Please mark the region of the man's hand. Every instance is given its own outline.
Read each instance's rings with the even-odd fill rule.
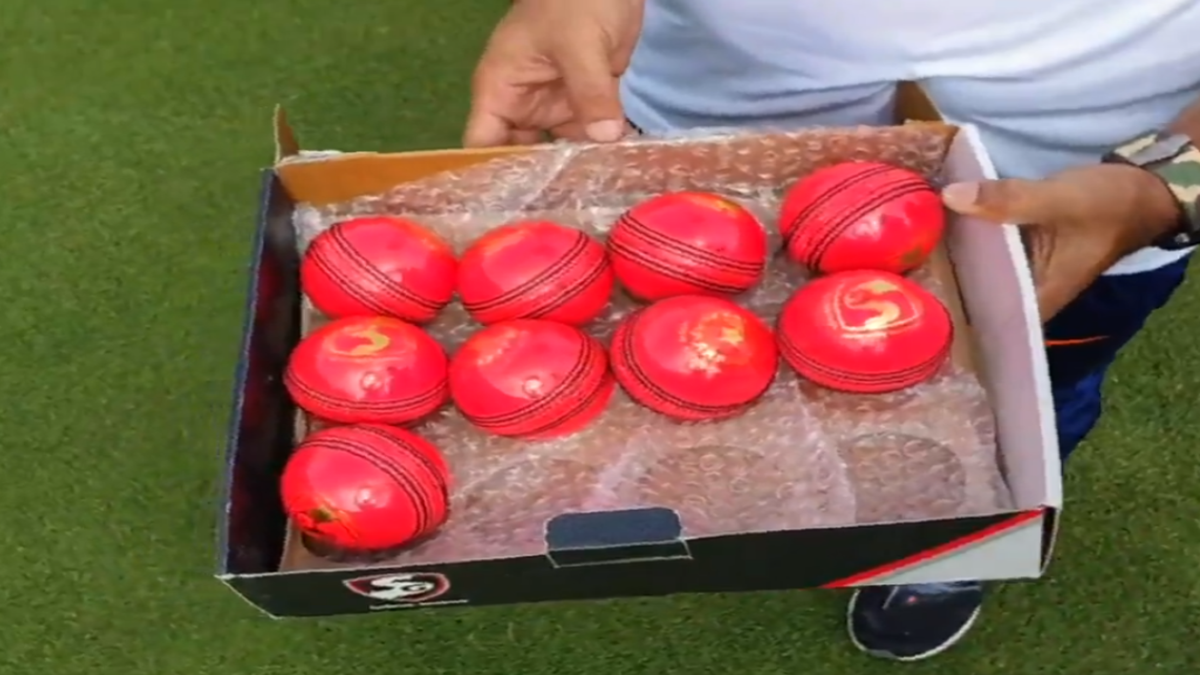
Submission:
[[[952,210],[996,222],[1021,224],[1037,290],[1042,321],[1048,321],[1121,257],[1150,244],[1175,226],[1179,217],[1178,206],[1167,187],[1157,177],[1139,168],[1112,163],[1068,170],[1041,181],[1011,179],[949,185],[943,192],[944,203]]]
[[[475,147],[538,143],[545,132],[561,138],[607,142],[619,140],[628,131],[618,93],[618,80],[627,68],[641,30],[645,0],[517,0],[495,29],[474,74],[472,107],[464,137],[464,146]]]

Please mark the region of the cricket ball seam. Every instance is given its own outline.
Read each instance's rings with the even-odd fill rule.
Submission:
[[[395,482],[398,488],[406,493],[414,509],[416,520],[414,531],[407,538],[418,535],[425,530],[431,520],[431,514],[419,484],[414,483],[401,467],[395,465],[387,456],[380,453],[372,452],[373,449],[360,441],[337,438],[320,438],[305,448],[323,447],[327,449],[342,452],[355,457],[373,466]]]
[[[394,409],[406,409],[421,406],[435,400],[441,400],[449,386],[444,380],[440,381],[427,391],[416,394],[406,398],[393,401],[360,401],[348,402],[344,399],[328,394],[315,387],[299,376],[289,372],[285,374],[285,384],[290,381],[295,384],[297,389],[308,397],[322,403],[328,403],[348,409],[360,409],[378,411],[384,411]]]
[[[928,380],[938,372],[938,366],[919,373],[914,373],[907,379],[860,381],[851,380],[844,377],[830,375],[826,373],[799,368],[795,372],[802,378],[828,389],[857,394],[878,394],[894,392],[910,388]]]
[[[391,299],[410,302],[427,311],[430,317],[437,313],[448,301],[443,302],[420,294],[403,283],[398,283],[380,270],[362,253],[342,230],[337,228],[330,230],[331,244],[337,246],[346,260],[365,276],[377,283],[381,293]]]
[[[483,428],[500,428],[518,423],[538,416],[555,407],[559,402],[577,391],[584,391],[583,387],[598,372],[602,382],[604,369],[602,361],[597,363],[599,347],[595,340],[586,335],[582,341],[574,363],[571,368],[553,389],[544,396],[534,400],[526,405],[507,412],[488,415],[482,415],[471,413],[460,404],[460,411],[471,422]]]
[[[867,214],[874,210],[881,208],[892,201],[901,199],[909,195],[929,190],[928,184],[917,175],[896,175],[894,183],[881,186],[867,199],[836,213],[830,219],[840,224],[827,228],[824,232],[814,233],[814,242],[808,250],[808,255],[805,264],[811,269],[819,269],[824,258],[840,236]]]
[[[519,300],[531,291],[537,291],[566,275],[587,250],[588,238],[584,233],[578,232],[579,236],[561,256],[524,282],[516,285],[491,297],[478,299],[462,298],[463,305],[471,312],[493,309]]]
[[[793,239],[800,233],[803,222],[824,206],[850,189],[867,180],[883,173],[890,171],[893,167],[883,164],[872,163],[870,168],[857,173],[830,189],[824,191],[802,208],[790,222],[790,227],[781,228],[784,241],[784,247],[789,248]],[[819,170],[798,181],[797,188],[810,178],[823,170]],[[835,165],[825,168],[833,169]]]
[[[436,315],[448,302],[449,298],[443,300],[422,295],[402,283],[398,283],[374,266],[357,248],[341,229],[335,228],[329,231],[331,237],[331,243],[340,247],[347,260],[359,268],[362,273],[378,283],[382,292],[393,298],[409,301],[428,311],[430,316]]]
[[[448,494],[439,478],[440,473],[434,470],[423,477],[418,475],[421,468],[429,469],[427,463],[421,461],[420,453],[405,445],[396,444],[392,448],[397,454],[404,452],[404,458],[393,456],[376,447],[369,445],[360,446],[363,451],[377,458],[382,462],[388,462],[393,469],[408,480],[409,484],[417,490],[420,498],[415,500],[426,517],[414,533],[413,538],[422,536],[437,528],[444,522],[448,507]],[[404,460],[412,460],[415,456],[417,464],[413,467]],[[361,428],[355,428],[356,432],[366,431]]]
[[[630,236],[674,253],[681,257],[691,257],[716,266],[721,266],[736,272],[742,272],[758,275],[765,266],[765,261],[742,261],[720,252],[708,250],[668,236],[658,232],[628,212],[618,221],[623,227],[624,232]]]
[[[396,480],[403,479],[408,487],[408,491],[418,514],[418,520],[410,538],[419,537],[435,528],[440,520],[435,513],[443,510],[436,507],[428,489],[428,484],[417,477],[411,466],[407,466],[399,459],[368,444],[355,445],[355,449],[363,459],[373,458],[380,469],[386,466],[391,469],[389,476]],[[393,451],[406,451],[404,447],[393,447]]]
[[[848,384],[861,386],[857,393],[878,393],[912,386],[926,380],[938,371],[949,357],[953,341],[954,329],[948,311],[939,303],[938,307],[944,312],[949,328],[947,339],[934,353],[920,362],[908,367],[885,372],[867,373],[857,373],[833,368],[807,355],[782,328],[783,320],[777,332],[778,341],[784,360],[800,375],[814,382],[833,389],[840,389],[840,385]]]
[[[375,415],[394,415],[417,410],[423,411],[419,416],[432,412],[445,401],[448,391],[448,385],[444,379],[425,392],[419,393],[406,398],[393,401],[350,401],[328,394],[313,386],[289,369],[284,376],[285,386],[296,400],[302,398],[320,405],[327,410],[352,413],[359,412]],[[324,412],[310,411],[321,416],[327,416]]]
[[[606,372],[598,384],[586,396],[578,397],[577,403],[560,411],[554,411],[554,416],[547,419],[544,423],[530,429],[522,429],[510,431],[510,435],[517,435],[528,438],[536,438],[550,433],[574,420],[585,411],[589,409],[601,396],[605,395],[611,375]],[[570,396],[563,399],[569,401]],[[607,393],[611,393],[611,389]]]
[[[866,384],[908,382],[914,375],[938,370],[950,352],[948,347],[940,349],[923,361],[905,368],[873,373],[858,373],[833,368],[795,349],[790,345],[784,344],[785,360],[797,371],[811,372],[846,382]]]
[[[606,258],[602,258],[583,275],[576,279],[574,283],[562,294],[544,296],[544,301],[526,314],[531,318],[543,318],[550,315],[582,296],[584,292],[590,290],[593,284],[604,276],[608,268],[608,262]],[[606,296],[605,303],[609,300]]]
[[[927,188],[923,180],[915,190],[904,182],[908,179],[904,176],[900,182],[875,186],[868,198],[836,211],[826,219],[833,224],[821,230],[812,231],[804,241],[796,240],[796,247],[804,246],[808,252],[803,258],[803,263],[812,269],[818,269],[822,260],[829,250],[844,233],[864,216],[873,210],[883,207],[893,200],[901,198],[912,192]]]
[[[616,258],[622,258],[627,262],[634,263],[655,274],[686,283],[696,288],[726,295],[736,295],[745,291],[747,287],[740,285],[733,285],[721,283],[677,267],[665,261],[659,260],[647,255],[634,247],[629,246],[615,238],[609,238],[608,245],[610,251]],[[627,289],[632,291],[626,281],[622,280]]]
[[[394,314],[388,305],[382,304],[364,290],[357,286],[356,280],[337,264],[329,259],[328,246],[323,244],[318,248],[310,249],[309,253],[305,258],[305,262],[315,268],[331,281],[337,285],[337,290],[359,304],[370,313],[382,315],[389,315]],[[318,308],[328,313],[323,307],[317,296],[310,291],[310,298]]]
[[[601,247],[585,233],[579,232],[579,239],[558,261],[524,283],[492,298],[480,300],[470,300],[462,298],[463,307],[482,323],[491,323],[514,318],[542,318],[568,304],[590,289],[593,283],[604,275],[609,265]],[[536,293],[553,282],[559,281],[576,269],[585,270],[565,292],[560,294]],[[528,301],[531,290],[537,300],[529,310],[513,315],[502,313],[505,308],[521,301]],[[584,259],[592,246],[597,248],[597,254],[591,262]],[[588,262],[592,263],[586,269],[582,266]]]
[[[447,478],[448,468],[443,464],[439,465],[432,460],[429,453],[437,454],[437,450],[432,445],[416,436],[419,441],[429,447],[423,449],[417,446],[410,438],[406,438],[381,425],[377,426],[362,425],[355,428],[355,432],[365,434],[388,441],[396,446],[404,449],[422,465],[434,479],[441,495],[445,500],[449,500],[449,484]]]

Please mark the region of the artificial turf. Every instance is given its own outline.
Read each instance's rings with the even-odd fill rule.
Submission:
[[[361,675],[365,673],[550,675],[884,673],[900,667],[943,675],[1103,675],[1194,672],[1200,665],[1196,610],[1200,605],[1200,431],[1193,403],[1200,385],[1199,291],[1188,285],[1120,362],[1111,381],[1108,417],[1069,470],[1064,532],[1048,579],[1000,589],[968,642],[927,666],[879,664],[850,651],[841,631],[843,596],[812,592],[710,596],[518,607],[460,609],[323,620],[270,622],[212,579],[215,486],[236,351],[259,168],[270,159],[269,113],[276,102],[287,104],[308,148],[393,149],[446,146],[457,142],[471,64],[505,2],[390,0],[196,0],[5,0],[0,17],[0,340],[0,429],[0,606],[0,675]]]

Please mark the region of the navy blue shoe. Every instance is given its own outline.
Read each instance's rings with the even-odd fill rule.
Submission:
[[[848,607],[847,624],[850,639],[857,648],[870,655],[905,662],[918,661],[935,656],[951,648],[965,636],[979,616],[983,597],[983,585],[977,582],[956,582],[954,583],[862,588],[854,593]]]

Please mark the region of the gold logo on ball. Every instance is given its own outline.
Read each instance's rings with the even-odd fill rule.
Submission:
[[[469,342],[470,356],[477,366],[485,366],[495,361],[512,348],[518,339],[524,335],[523,330],[509,326],[493,327],[484,332],[478,334]]]
[[[705,207],[710,208],[728,215],[740,215],[743,210],[741,206],[731,200],[721,196],[713,194],[693,193],[687,193],[686,198],[693,203]]]
[[[377,356],[381,352],[393,346],[392,337],[384,333],[380,326],[372,324],[365,326],[349,328],[338,332],[331,336],[327,342],[327,351],[331,354],[347,358],[364,358]]]
[[[688,364],[691,369],[702,372],[711,377],[720,373],[723,365],[740,365],[746,363],[750,357],[745,351],[746,328],[744,319],[735,313],[721,310],[710,313],[694,322],[681,327],[681,340],[688,347],[690,354]]]
[[[844,285],[837,290],[831,303],[831,319],[837,329],[846,337],[871,337],[885,332],[893,334],[911,328],[922,318],[923,304],[909,292],[894,282],[880,279]]]
[[[397,334],[389,332],[386,324],[373,323],[365,326],[355,326],[346,328],[333,334],[326,341],[326,353],[335,358],[349,360],[368,360],[372,363],[387,363],[394,364],[398,361],[402,362],[412,357],[415,347],[412,336],[403,333]]]

